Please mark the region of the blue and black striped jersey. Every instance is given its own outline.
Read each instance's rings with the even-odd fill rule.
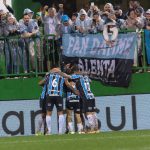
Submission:
[[[41,97],[40,95],[40,100],[45,100],[46,96],[47,88],[47,84],[45,84],[42,90]]]
[[[67,88],[66,95],[66,100],[69,101],[76,100],[80,100],[80,97],[79,96],[74,94],[71,90]],[[75,90],[76,90],[76,85],[74,85],[76,84],[72,85]]]
[[[80,93],[82,99],[88,99],[86,100],[94,99],[94,95],[91,91],[90,86],[90,78],[89,80],[88,76],[85,76],[77,74],[73,74],[72,76],[72,80],[76,82],[76,86]]]
[[[61,96],[62,98],[63,93],[63,89],[65,80],[64,77],[63,77],[60,75],[56,73],[50,73],[49,75],[47,87],[47,94],[50,96]]]
[[[45,100],[46,99],[47,89],[47,83],[49,76],[49,74],[46,74],[44,78],[44,79],[46,82],[43,87],[42,92],[40,96],[40,100]]]

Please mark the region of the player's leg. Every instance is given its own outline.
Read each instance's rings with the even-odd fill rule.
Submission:
[[[80,112],[75,112],[75,116],[77,123],[77,124],[78,133],[83,133],[83,129],[82,120],[80,114]]]
[[[63,134],[63,129],[65,120],[64,116],[63,111],[58,111],[59,121],[59,129],[58,133],[61,134]]]
[[[46,120],[46,113],[41,113],[40,117],[39,117],[36,131],[36,135],[44,135],[45,134],[45,130],[46,126],[45,128]],[[42,132],[42,128],[44,128],[44,132]]]
[[[36,131],[36,135],[42,135],[46,133],[45,130],[46,132],[46,99],[42,99],[41,101],[40,99],[40,107],[42,112],[40,117],[39,117]],[[44,127],[44,133],[42,133],[42,127]]]
[[[93,114],[92,112],[86,112],[87,119],[90,127],[91,132],[93,132],[95,127],[95,123],[94,119]]]
[[[46,115],[46,119],[47,131],[48,129],[47,134],[51,134],[51,118],[52,112],[54,105],[53,101],[53,97],[48,96],[46,100],[46,111],[47,109]]]
[[[59,129],[58,133],[60,134],[63,134],[63,129],[65,120],[63,112],[63,98],[62,97],[58,97],[54,100],[57,100],[55,101],[56,103],[55,104],[56,106],[59,118],[58,121],[59,119],[59,128],[58,131]]]
[[[95,103],[95,99],[91,99],[93,100],[88,101],[88,104],[89,108],[92,108],[90,109],[87,109],[88,112],[86,113],[89,113],[92,119],[91,118],[91,122],[93,122],[91,128],[92,126],[91,131],[96,133],[99,132],[98,125],[98,121],[97,116],[95,111],[96,109]]]
[[[94,132],[95,130],[96,122],[96,118],[94,114],[96,113],[94,113],[95,111],[95,99],[91,99],[89,100],[85,100],[85,104],[86,110],[85,109],[86,113],[86,114],[88,121],[89,124],[91,129],[91,132]]]
[[[78,133],[81,133],[79,134],[83,133],[83,126],[81,116],[81,112],[80,99],[78,102],[74,102],[73,104],[74,114],[75,112],[75,117],[77,125]]]
[[[98,125],[98,121],[96,113],[97,112],[93,112],[93,116],[95,125],[94,131],[96,132],[94,133],[99,133],[100,131]]]
[[[93,113],[91,114],[93,114],[94,124],[95,128],[94,126],[94,130],[97,134],[99,132],[98,125],[98,121],[96,113],[96,109],[95,98],[93,99],[92,100],[90,104],[92,108]]]
[[[66,113],[66,117],[67,125],[69,132],[69,133],[73,134],[74,133],[74,129],[72,119],[72,110],[71,110],[67,108]]]

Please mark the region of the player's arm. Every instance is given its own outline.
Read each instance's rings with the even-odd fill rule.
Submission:
[[[47,81],[49,78],[50,72],[47,72],[44,78],[38,82],[39,87],[40,86],[44,86],[44,85]]]
[[[45,81],[47,80],[43,79],[39,81],[38,84],[40,86],[45,86],[43,85],[47,82]]]
[[[80,94],[78,90],[75,90],[69,82],[68,79],[65,79],[65,83],[67,87],[71,89],[73,93],[79,96],[80,96]]]
[[[59,69],[57,68],[55,68],[48,73],[56,73],[65,78],[71,79],[71,76],[63,72]]]
[[[59,72],[57,73],[65,78],[71,79],[71,76],[63,72]]]

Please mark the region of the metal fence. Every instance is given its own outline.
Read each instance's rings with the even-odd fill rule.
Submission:
[[[51,64],[56,64],[60,65],[61,63],[61,42],[60,40],[56,40],[54,35],[46,35],[44,36],[32,38],[22,38],[21,36],[1,37],[0,38],[0,78],[11,77],[18,77],[22,76],[25,77],[29,76],[33,76],[33,77],[45,74],[45,72],[49,71],[50,69]],[[140,33],[136,33],[140,36],[141,41],[141,45],[138,46],[138,41],[137,44],[137,51],[138,59],[137,64],[133,66],[133,72],[139,71],[139,70],[143,72],[147,71],[148,67],[146,59],[145,46],[144,32],[143,29]],[[132,32],[134,31],[130,31],[124,30],[125,31],[120,31],[121,33]],[[139,53],[139,49],[141,49],[140,51]]]
[[[49,70],[50,70],[50,64],[60,64],[59,59],[60,61],[60,44],[59,40],[55,40],[55,36],[53,35],[46,35],[48,36],[44,36],[32,38],[22,38],[21,36],[1,37],[0,38],[0,77],[8,77],[29,76],[37,76],[41,74],[43,74]]]

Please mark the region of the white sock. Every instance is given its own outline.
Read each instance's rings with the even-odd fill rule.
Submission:
[[[51,135],[51,116],[46,116],[46,122],[49,135],[50,133]]]
[[[89,124],[92,130],[93,130],[95,126],[94,119],[93,115],[91,114],[89,115],[87,115],[88,121]]]
[[[44,122],[43,123],[43,119],[41,115],[38,121],[37,130],[39,132],[41,132],[41,129]]]
[[[81,132],[83,129],[83,125],[80,123],[77,124],[78,132]]]
[[[63,130],[64,122],[64,115],[59,115],[59,134],[63,134]]]
[[[74,132],[73,123],[74,122],[69,122],[68,124],[68,128],[70,132]]]

